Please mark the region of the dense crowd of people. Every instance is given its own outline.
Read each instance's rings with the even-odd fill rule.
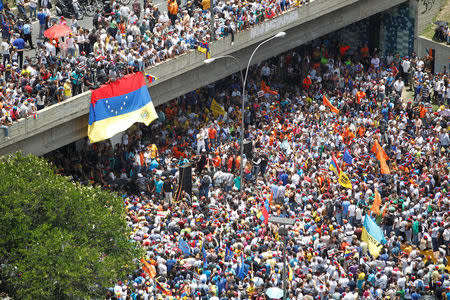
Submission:
[[[340,42],[324,41],[289,52],[252,68],[249,75],[248,99],[244,116],[245,139],[251,141],[252,149],[241,158],[239,153],[241,86],[238,74],[185,95],[158,109],[159,119],[150,126],[135,126],[125,132],[120,139],[91,144],[86,139],[47,155],[60,173],[80,182],[118,191],[123,199],[130,231],[130,240],[144,247],[146,254],[135,273],[119,280],[105,292],[108,299],[268,299],[267,288],[282,287],[282,273],[286,274],[288,299],[444,299],[450,298],[449,256],[449,157],[448,108],[450,97],[450,82],[446,73],[431,73],[429,58],[388,56],[381,59],[381,53],[364,45],[361,49],[350,49]],[[384,240],[380,253],[374,253],[362,236],[365,218],[372,218],[383,230]],[[285,238],[276,223],[267,222],[267,214],[295,220]],[[185,165],[192,166],[192,194],[182,182]],[[348,175],[351,187],[337,179],[342,172]],[[283,246],[286,242],[287,269],[283,268]],[[385,152],[385,165],[381,163],[377,145]],[[224,110],[211,109],[213,98]],[[241,164],[244,170],[242,184],[239,176]],[[436,84],[442,81],[444,89],[436,89]],[[330,101],[325,106],[324,97]]]
[[[68,21],[63,17],[55,18],[48,7],[49,0],[39,1],[33,0],[33,4],[40,4],[39,9],[30,10],[30,17],[20,22],[10,18],[7,8],[2,11],[2,58],[0,85],[0,126],[7,126],[19,119],[36,116],[38,110],[114,80],[126,74],[149,67],[202,46],[206,47],[211,39],[209,0],[197,1],[188,1],[182,5],[175,0],[168,0],[167,11],[162,12],[150,1],[141,2],[137,0],[131,4],[131,8],[116,1],[105,1],[103,11],[97,10],[94,16],[92,29],[82,28],[75,17]],[[301,0],[272,2],[267,0],[255,2],[229,1],[217,1],[214,6],[215,22],[215,38],[231,36],[234,41],[234,33],[250,28],[256,24],[280,14],[292,6],[298,6],[310,2]],[[72,29],[72,33],[65,37],[50,39],[44,37],[44,31],[56,24],[65,24]],[[33,41],[31,20],[36,18],[39,22],[38,42]],[[30,49],[37,49],[36,56],[23,54],[28,47],[27,42]]]
[[[435,24],[433,40],[440,42],[446,42],[449,46],[450,44],[450,29],[447,22],[443,21],[437,21]]]

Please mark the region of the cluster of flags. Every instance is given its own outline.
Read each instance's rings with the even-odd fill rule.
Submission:
[[[142,269],[152,280],[156,277],[156,271],[155,267],[143,258],[141,259]],[[166,295],[171,296],[172,296],[172,292],[171,291],[166,284],[159,282],[158,279],[155,279],[155,287],[159,290]]]
[[[346,173],[341,170],[335,156],[333,154],[330,164],[329,169],[335,173],[338,177],[338,181],[340,185],[346,188],[352,189],[352,184],[349,178]],[[345,159],[352,162],[354,160],[353,159],[348,151],[346,149],[347,155],[343,155],[347,157],[343,160],[345,161]]]

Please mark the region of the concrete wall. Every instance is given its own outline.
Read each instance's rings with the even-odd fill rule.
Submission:
[[[32,118],[21,120],[9,127],[10,140],[0,136],[0,155],[14,152],[21,150],[25,153],[32,153],[36,155],[41,155],[47,153],[86,136],[87,132],[88,116],[85,107],[89,107],[90,95],[82,94],[63,102],[40,111],[36,119]]]
[[[413,0],[409,2],[416,2],[413,4],[417,10],[417,33],[418,35],[422,34],[427,27],[432,23],[434,18],[439,11],[441,7],[445,4],[446,0]]]
[[[219,40],[210,45],[212,57],[230,54],[236,57],[242,62],[247,63],[251,54],[258,43],[281,31],[286,31],[287,35],[282,39],[275,39],[263,46],[253,58],[252,63],[256,63],[294,48],[355,22],[405,2],[405,0],[316,0],[309,5],[295,9],[262,24],[256,26],[250,30],[236,34],[233,46],[230,38]],[[22,149],[23,152],[41,155],[86,136],[87,132],[87,116],[89,109],[90,93],[88,92],[60,104],[42,110],[36,120],[23,120],[11,126],[10,134],[11,140],[0,139],[0,155]],[[205,66],[203,62],[205,55],[197,51],[193,51],[153,67],[146,71],[158,77],[157,81],[149,87],[150,94],[156,106],[169,101],[174,98],[234,73],[243,68],[229,59],[224,59]]]
[[[450,46],[443,43],[438,43],[434,41],[424,37],[418,37],[418,48],[417,52],[420,57],[427,55],[427,49],[434,49],[435,53],[435,72],[441,72],[446,65],[447,69],[447,72],[450,68]]]

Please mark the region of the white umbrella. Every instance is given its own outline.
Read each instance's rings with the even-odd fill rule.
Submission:
[[[269,298],[274,299],[281,299],[283,296],[283,290],[277,287],[271,287],[273,288],[269,288],[266,290],[266,294]]]

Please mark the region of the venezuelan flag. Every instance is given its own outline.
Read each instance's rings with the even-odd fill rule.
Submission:
[[[386,242],[384,235],[380,227],[366,214],[365,217],[363,229],[361,236],[361,240],[368,244],[369,251],[371,255],[375,258],[377,258],[383,246]]]
[[[334,172],[335,172],[337,176],[339,176],[341,172],[340,168],[337,162],[335,157],[333,156],[331,161],[330,164],[329,169]]]
[[[197,48],[197,50],[205,54],[206,54],[206,58],[210,58],[210,53],[211,55],[209,45],[207,42],[202,43],[201,42]]]
[[[164,294],[170,296],[172,296],[172,292],[164,285],[157,280],[155,280],[155,284],[156,288],[162,292]]]
[[[150,84],[157,80],[157,77],[147,73],[145,73],[145,76],[149,82],[149,84]]]
[[[93,91],[91,97],[91,103],[89,117],[88,136],[92,144],[93,143],[107,139],[127,129],[136,122],[141,122],[148,125],[158,117],[146,86],[144,75],[140,72],[132,74],[128,75],[112,83],[102,86],[98,89]]]
[[[263,206],[261,207],[261,211],[259,217],[261,221],[263,221],[266,225],[268,224],[269,214],[270,210],[269,201],[266,199]]]

